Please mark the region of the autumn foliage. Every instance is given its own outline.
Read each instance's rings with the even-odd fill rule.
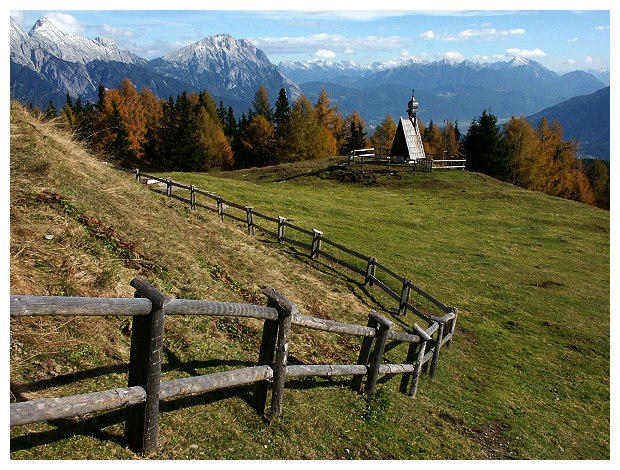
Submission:
[[[149,89],[137,90],[129,79],[124,79],[117,90],[100,87],[96,104],[82,102],[67,95],[65,106],[58,112],[51,102],[42,115],[46,120],[60,116],[60,121],[95,150],[124,166],[184,171],[205,171],[218,168],[251,167],[346,154],[353,150],[369,146],[390,150],[396,131],[396,123],[388,114],[368,139],[363,118],[357,111],[343,117],[332,103],[326,91],[322,90],[315,105],[303,95],[290,102],[285,90],[281,88],[273,109],[266,87],[260,86],[250,109],[237,120],[231,107],[225,108],[222,102],[218,105],[208,91],[185,93],[163,100],[156,97]],[[589,162],[585,165],[578,158],[578,142],[563,140],[561,124],[554,122],[549,124],[544,118],[535,129],[524,117],[510,119],[501,129],[494,115],[486,109],[479,118],[473,120],[463,140],[457,122],[446,120],[442,129],[431,120],[427,125],[417,120],[427,158],[467,158],[467,170],[482,172],[525,188],[602,207],[609,208],[609,173],[607,167],[598,161]]]
[[[550,195],[578,201],[586,204],[604,206],[605,189],[598,187],[598,197],[580,159],[578,159],[578,142],[564,140],[561,126],[556,120],[550,125],[544,117],[535,129],[525,117],[512,117],[503,127],[503,133],[497,123],[497,118],[489,111],[485,110],[479,118],[473,121],[463,141],[463,151],[467,158],[467,169],[482,172],[525,188],[543,192]],[[597,175],[600,181],[606,181],[602,170],[597,166]]]

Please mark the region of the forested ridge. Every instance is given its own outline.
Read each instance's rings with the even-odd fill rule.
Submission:
[[[61,125],[71,130],[94,151],[104,154],[122,166],[179,171],[202,171],[263,166],[336,155],[348,154],[351,150],[370,146],[389,150],[396,131],[396,122],[388,114],[369,138],[363,117],[356,111],[344,117],[331,102],[327,92],[323,89],[315,104],[302,95],[291,103],[285,91],[281,89],[273,108],[266,87],[260,86],[249,110],[236,118],[232,108],[216,103],[209,91],[182,93],[167,100],[158,99],[147,87],[138,92],[129,79],[124,79],[118,89],[99,88],[97,103],[82,103],[80,99],[74,100],[67,94],[65,105],[58,111],[51,102],[43,114],[47,119],[58,118]],[[442,128],[431,120],[427,125],[418,120],[426,155],[430,158],[467,158],[467,170],[481,172],[522,187],[608,209],[609,205],[609,171],[600,160],[582,161],[578,159],[578,142],[563,140],[561,125],[556,121],[550,124],[544,118],[535,129],[525,117],[513,117],[501,128],[491,110],[484,110],[479,118],[473,120],[464,136],[460,132],[458,121],[445,120]]]

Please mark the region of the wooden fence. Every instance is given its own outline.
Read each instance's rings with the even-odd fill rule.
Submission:
[[[425,321],[432,321],[448,313],[456,311],[454,307],[448,306],[416,285],[409,279],[395,272],[372,256],[368,256],[325,237],[322,231],[315,229],[310,230],[292,223],[283,216],[272,217],[257,211],[252,207],[234,203],[214,193],[168,179],[142,173],[136,168],[135,173],[136,181],[162,183],[166,185],[166,195],[188,203],[191,210],[201,207],[217,213],[220,220],[230,218],[247,226],[248,234],[254,234],[257,229],[274,238],[281,244],[288,243],[306,251],[311,258],[317,260],[322,257],[349,270],[362,278],[365,286],[378,288],[397,303],[396,311],[398,315],[404,315],[410,310]],[[413,303],[411,297],[412,292],[429,302],[430,307],[439,309],[438,315],[427,313]],[[175,187],[189,192],[189,199],[184,198],[173,192]],[[210,202],[197,203],[197,195],[205,196]],[[271,228],[267,228],[262,222],[258,225],[256,219],[273,224]],[[378,272],[383,273],[385,281],[378,277]],[[349,257],[348,261],[343,258],[343,254]],[[294,237],[289,231],[296,232]]]
[[[183,396],[199,394],[226,388],[253,385],[253,398],[255,410],[269,421],[283,413],[285,379],[308,376],[353,376],[351,387],[359,393],[367,393],[373,390],[380,374],[402,374],[400,390],[415,397],[420,375],[426,372],[432,377],[436,371],[441,347],[450,345],[454,333],[457,310],[431,321],[426,329],[414,324],[413,333],[394,331],[392,322],[374,311],[370,312],[367,326],[345,323],[317,318],[300,313],[295,304],[269,286],[263,290],[268,306],[200,300],[172,299],[164,295],[142,278],[137,277],[130,283],[135,289],[135,298],[101,298],[34,296],[10,296],[10,317],[79,315],[100,316],[132,316],[129,374],[127,387],[54,398],[44,398],[10,404],[10,425],[14,426],[76,416],[119,408],[127,408],[124,432],[125,440],[132,450],[146,454],[157,450],[158,418],[160,401]],[[164,318],[169,315],[197,315],[256,318],[264,321],[259,353],[255,366],[197,376],[161,381]],[[292,326],[362,337],[357,364],[327,364],[287,365]],[[405,362],[397,364],[382,363],[387,340],[409,343]],[[268,391],[271,387],[272,393],[268,411],[266,411]]]
[[[372,153],[375,149],[363,149],[363,150],[372,152],[360,154],[355,153],[351,153],[348,158],[348,166],[351,167],[353,165],[360,170],[368,169],[369,170],[377,169],[384,167],[389,170],[420,172],[430,172],[434,168],[430,159],[420,159],[409,162],[394,162],[392,157],[388,155],[383,155]]]
[[[459,169],[463,171],[465,170],[466,159],[432,159],[432,170],[448,170]]]
[[[348,166],[355,165],[361,170],[364,170],[364,165],[369,169],[384,167],[388,169],[401,170],[409,170],[415,172],[429,172],[435,170],[465,169],[466,160],[452,157],[445,152],[441,155],[427,155],[427,159],[421,159],[405,163],[394,163],[393,159],[390,155],[390,149],[383,147],[356,150],[352,151],[348,157]]]

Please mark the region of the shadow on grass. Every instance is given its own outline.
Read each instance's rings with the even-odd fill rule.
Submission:
[[[10,391],[21,401],[27,400],[22,393],[31,392],[53,387],[65,385],[83,380],[90,379],[113,373],[127,373],[129,369],[129,364],[118,364],[106,366],[98,367],[91,369],[57,376],[41,380],[25,385],[10,383]],[[248,367],[256,364],[250,361],[232,360],[207,360],[203,361],[195,360],[189,361],[182,363],[171,353],[169,349],[164,348],[164,353],[169,361],[162,364],[162,373],[177,370],[185,372],[189,375],[202,375],[196,370],[199,368],[212,368],[226,366],[231,366]]]
[[[308,253],[303,252],[291,245],[284,245],[285,251],[298,261],[302,262],[312,269],[316,270],[323,274],[332,278],[342,280],[346,282],[350,292],[361,302],[369,308],[377,311],[390,317],[390,319],[401,326],[405,332],[414,333],[413,322],[409,323],[405,321],[403,317],[398,315],[396,307],[389,307],[373,293],[370,289],[364,282],[354,278],[350,275],[341,267],[335,267],[320,259],[314,261]],[[304,176],[315,176],[323,172],[337,170],[342,166],[342,163],[336,163],[325,169],[322,169],[311,172],[303,172],[297,175],[290,177],[284,179],[287,180],[295,179]],[[265,237],[260,237],[259,240],[263,243],[272,246],[278,245],[278,242]],[[196,202],[197,207],[205,208],[212,212],[218,212],[214,208]],[[162,195],[166,195],[165,191],[156,187],[148,187],[152,191]],[[189,200],[174,194],[173,193],[170,197],[189,204]],[[243,219],[224,213],[224,215],[242,223],[246,223]],[[277,237],[277,233],[267,230],[264,232],[269,232]],[[261,228],[257,227],[259,233]]]
[[[31,433],[24,435],[10,438],[10,452],[25,450],[52,443],[78,435],[91,437],[101,441],[112,442],[122,447],[126,447],[124,436],[109,432],[105,428],[125,421],[128,409],[117,409],[89,418],[81,420],[73,419],[59,419],[47,422],[55,427],[55,429]],[[160,413],[167,413],[198,405],[206,405],[234,397],[240,397],[253,408],[254,404],[250,386],[233,388],[221,390],[190,396],[173,399],[160,402]],[[256,418],[261,420],[261,416]]]
[[[86,419],[70,418],[57,419],[48,422],[56,429],[34,432],[10,438],[10,452],[29,449],[48,444],[77,435],[88,436],[101,441],[112,442],[122,447],[126,444],[123,436],[106,430],[110,426],[124,422],[126,418],[127,409],[116,409]],[[251,385],[249,385],[167,400],[160,403],[160,412],[165,413],[199,405],[204,405],[235,397],[243,399],[251,408],[255,407]],[[128,372],[128,364],[119,364],[94,368],[89,370],[77,372],[42,380],[24,386],[12,383],[10,385],[11,391],[20,402],[26,400],[24,393],[98,377],[106,374]],[[231,366],[245,367],[254,365],[254,362],[237,360],[214,360],[181,362],[170,349],[164,347],[164,353],[168,361],[162,365],[162,372],[176,370],[185,372],[192,377],[202,374],[198,369]],[[335,387],[346,388],[350,386],[352,380],[348,377],[304,377],[286,381],[286,389],[302,390]],[[289,358],[289,364],[306,364],[292,354]],[[385,383],[395,376],[384,376],[379,379],[378,383]],[[256,418],[263,420],[262,415]]]
[[[330,175],[334,171],[340,169],[347,168],[343,163],[339,162],[330,165],[324,168],[320,168],[316,170],[312,171],[303,171],[297,174],[274,180],[270,181],[275,183],[295,180],[304,177],[326,175]]]
[[[47,421],[54,429],[34,432],[10,438],[10,452],[31,449],[43,445],[49,444],[78,435],[91,437],[100,441],[114,443],[122,447],[126,447],[124,436],[108,431],[107,427],[125,422],[127,409],[117,409],[84,419],[66,418]],[[252,391],[252,385],[238,387],[208,392],[191,396],[181,397],[160,402],[160,413],[166,413],[200,405],[206,405],[234,397],[240,398],[246,402],[251,408],[255,408]],[[339,377],[306,377],[308,378],[293,379],[286,382],[286,389],[301,390],[334,387],[347,388],[352,380]],[[264,422],[264,417],[257,415],[257,419]],[[189,362],[183,366],[184,370],[189,367]],[[102,371],[106,368],[99,368],[95,371]],[[95,370],[89,371],[93,375]]]

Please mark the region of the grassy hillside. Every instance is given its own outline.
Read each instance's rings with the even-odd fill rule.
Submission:
[[[267,213],[283,215],[306,227],[323,229],[326,236],[371,255],[409,277],[443,301],[461,309],[454,345],[442,355],[435,380],[423,377],[416,400],[398,393],[398,379],[382,380],[374,397],[360,397],[348,389],[346,379],[289,381],[285,395],[284,416],[268,427],[248,407],[249,388],[214,393],[162,403],[159,458],[609,458],[609,212],[515,188],[477,174],[464,173],[349,177],[330,161],[206,175],[170,174],[175,179],[186,181]],[[202,209],[190,214],[183,204],[137,185],[130,175],[103,164],[50,125],[37,121],[16,104],[11,109],[11,292],[24,294],[130,296],[129,280],[139,272],[171,296],[261,302],[260,286],[272,285],[297,303],[303,313],[364,324],[370,308],[381,309],[386,300],[341,273],[259,235],[250,238],[243,229]],[[11,399],[63,395],[125,385],[129,344],[126,319],[23,319],[11,321]],[[164,379],[238,367],[256,361],[260,327],[258,322],[192,318],[166,318]],[[134,458],[122,444],[123,411],[19,427],[11,431],[12,458]],[[355,361],[358,339],[295,329],[290,350],[294,360],[309,363]],[[402,346],[388,351],[387,360],[400,363],[406,354]],[[408,313],[404,327],[416,320]]]

